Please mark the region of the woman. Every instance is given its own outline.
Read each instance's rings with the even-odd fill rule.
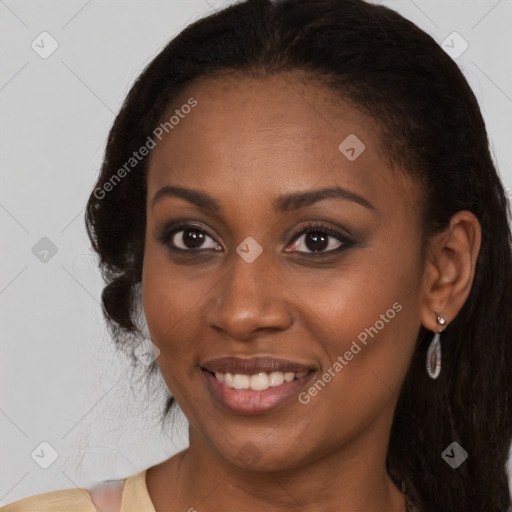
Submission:
[[[132,88],[111,130],[101,174],[88,201],[86,223],[106,281],[102,299],[107,320],[118,345],[133,351],[142,338],[141,310],[159,356],[150,367],[161,372],[170,393],[163,420],[177,402],[189,421],[190,448],[107,489],[57,491],[28,498],[2,508],[6,512],[32,510],[215,511],[219,510],[454,511],[506,512],[511,503],[505,467],[512,434],[511,362],[512,294],[510,215],[504,191],[489,153],[485,127],[475,96],[455,63],[425,33],[390,9],[356,0],[246,0],[190,25],[155,58]]]

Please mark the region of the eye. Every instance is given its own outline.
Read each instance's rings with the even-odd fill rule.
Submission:
[[[345,235],[323,224],[312,223],[302,228],[303,229],[294,236],[292,244],[284,250],[289,253],[299,253],[311,255],[325,255],[337,253],[354,245],[353,241]],[[203,228],[189,224],[180,223],[168,226],[158,237],[161,243],[178,252],[198,253],[223,250],[222,246]]]
[[[221,251],[222,247],[204,230],[198,227],[191,225],[183,225],[178,228],[176,227],[165,230],[160,237],[161,241],[173,249],[184,251],[210,250]]]
[[[335,253],[347,248],[354,243],[346,236],[322,224],[310,224],[303,229],[294,239],[293,244],[284,250],[287,252],[296,252],[309,254],[314,253],[318,254]]]

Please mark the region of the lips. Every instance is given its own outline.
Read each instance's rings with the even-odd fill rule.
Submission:
[[[282,359],[266,357],[256,357],[248,359],[233,357],[224,357],[207,361],[200,365],[202,368],[212,373],[225,373],[251,375],[258,373],[263,373],[280,372],[284,373],[291,372],[297,373],[308,372],[316,369],[314,365],[309,365]]]
[[[270,412],[293,400],[313,377],[317,369],[311,365],[280,359],[267,357],[257,357],[249,359],[245,359],[234,357],[225,357],[204,362],[200,365],[206,382],[206,386],[212,397],[223,409],[236,413],[246,415],[255,415]]]

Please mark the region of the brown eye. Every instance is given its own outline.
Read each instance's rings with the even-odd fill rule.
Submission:
[[[321,252],[323,253],[334,252],[346,245],[349,245],[349,241],[342,235],[326,228],[327,227],[309,227],[300,234],[300,236],[296,237],[291,247],[285,251],[290,252],[315,253]]]
[[[216,240],[200,227],[190,224],[181,223],[168,226],[156,237],[162,244],[167,246],[172,250],[186,252],[221,251],[222,247],[218,244]]]
[[[327,252],[331,250],[335,250],[341,246],[342,242],[333,238],[332,236],[319,232],[311,232],[301,235],[294,243],[294,250],[297,252]]]
[[[173,247],[182,250],[207,249],[220,250],[219,244],[205,232],[197,228],[191,228],[178,230],[171,234],[169,244]]]

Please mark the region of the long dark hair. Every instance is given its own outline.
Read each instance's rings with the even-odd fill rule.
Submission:
[[[128,162],[134,151],[145,145],[173,101],[193,80],[227,72],[267,75],[297,70],[329,87],[352,105],[371,116],[381,127],[388,159],[396,169],[416,176],[425,196],[424,235],[428,237],[447,226],[452,215],[461,209],[473,212],[481,223],[483,237],[472,290],[461,311],[442,334],[443,368],[438,381],[428,379],[424,364],[426,350],[432,333],[421,327],[411,366],[403,384],[395,413],[387,459],[388,471],[408,481],[423,511],[505,512],[510,503],[506,466],[512,433],[512,262],[509,205],[491,157],[485,125],[476,99],[460,69],[429,35],[387,7],[368,4],[361,0],[244,0],[189,25],[159,53],[134,83],[110,131],[101,173],[86,206],[86,226],[106,283],[102,296],[103,310],[112,336],[120,346],[133,348],[133,335],[140,331],[135,316],[139,303],[146,215],[146,156],[113,183],[113,176]],[[467,451],[468,459],[455,470],[440,455],[454,441]],[[169,396],[162,418],[166,419],[174,400]]]

